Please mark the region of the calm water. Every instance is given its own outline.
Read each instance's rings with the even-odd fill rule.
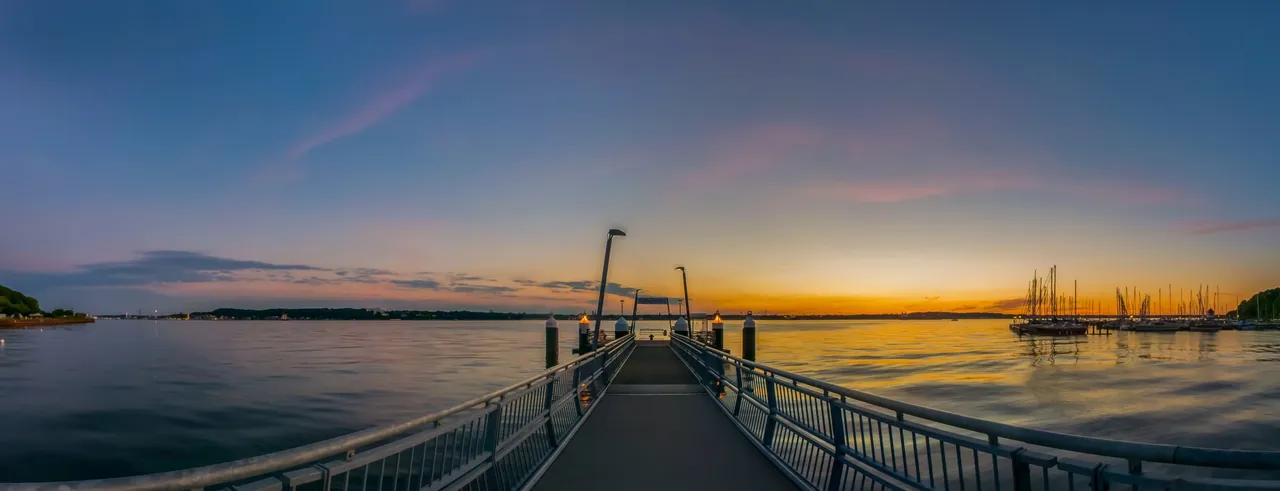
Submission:
[[[0,482],[95,478],[161,471],[234,459],[295,446],[440,409],[538,373],[542,367],[542,322],[181,322],[105,321],[67,329],[0,331],[0,363]],[[1019,339],[1007,330],[1007,321],[761,322],[759,360],[853,388],[965,414],[1039,428],[1152,442],[1257,449],[1280,448],[1280,332],[1131,333],[1063,339]],[[569,359],[574,326],[562,322],[561,361]],[[739,330],[729,329],[727,345],[740,352]]]

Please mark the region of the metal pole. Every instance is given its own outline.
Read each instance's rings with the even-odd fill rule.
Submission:
[[[594,325],[594,330],[591,341],[591,346],[593,351],[598,347],[599,343],[600,327],[601,319],[603,316],[603,306],[607,285],[607,276],[611,252],[612,239],[617,235],[626,236],[625,232],[618,229],[609,229],[607,240],[599,292],[596,317]]]
[[[638,295],[641,289],[637,288],[634,293],[633,306],[632,331],[635,332],[637,328],[637,324],[638,316],[637,318],[638,304]]]
[[[687,284],[687,274],[685,267],[681,266],[676,268],[682,272],[682,278],[684,297],[685,319],[692,322],[690,305],[689,300]]]

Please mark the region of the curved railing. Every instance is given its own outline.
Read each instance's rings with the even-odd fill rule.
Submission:
[[[733,356],[682,336],[673,336],[672,347],[741,431],[800,486],[814,490],[872,489],[970,491],[986,489],[1024,491],[1047,489],[1218,489],[1280,489],[1280,452],[1219,449],[1130,442],[1032,429],[983,420],[898,401],[842,387]]]
[[[0,491],[172,491],[227,487],[240,491],[314,490],[319,491],[409,490],[518,489],[532,482],[583,421],[634,348],[634,336],[629,335],[612,342],[598,350],[548,370],[532,378],[441,411],[396,424],[366,430],[301,447],[245,459],[196,468],[138,476],[71,482],[0,484]]]

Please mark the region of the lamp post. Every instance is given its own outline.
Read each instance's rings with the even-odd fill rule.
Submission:
[[[685,315],[686,319],[692,322],[690,305],[689,301],[687,283],[687,274],[684,266],[679,266],[674,269],[681,271],[682,275],[684,298],[683,304],[685,309]]]
[[[634,293],[633,305],[632,328],[633,333],[637,328],[636,324],[638,319],[637,315],[638,309],[638,296],[641,289],[637,288]]]
[[[607,278],[611,249],[612,241],[615,236],[626,236],[625,232],[619,229],[609,229],[607,240],[599,292],[593,336],[591,342],[591,346],[593,351],[598,348],[599,342],[600,326],[603,315],[603,306],[607,285]]]

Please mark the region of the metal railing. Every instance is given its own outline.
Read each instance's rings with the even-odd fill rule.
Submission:
[[[1280,452],[1216,449],[1129,442],[1031,429],[968,417],[860,392],[738,358],[680,336],[673,336],[672,347],[742,432],[800,487],[813,490],[888,489],[896,490],[995,491],[1148,489],[1208,490],[1280,489]]]
[[[297,448],[251,458],[202,467],[147,475],[73,482],[0,484],[0,491],[174,491],[210,488],[243,491],[388,491],[407,490],[518,489],[529,486],[582,423],[634,348],[634,335],[613,341],[599,350],[553,368],[527,380],[436,413],[397,424],[375,428]]]

